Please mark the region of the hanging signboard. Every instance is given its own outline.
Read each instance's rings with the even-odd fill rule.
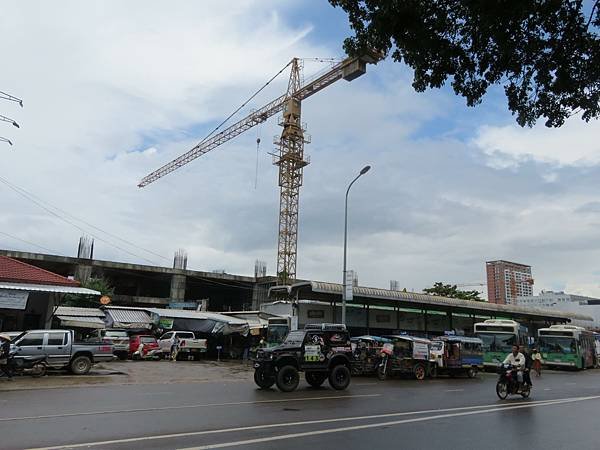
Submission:
[[[347,270],[345,276],[345,289],[343,293],[343,298],[347,301],[352,301],[353,299],[353,287],[354,275],[354,271],[350,270]]]
[[[173,328],[173,324],[174,320],[173,318],[160,318],[159,321],[159,327],[166,330],[169,330]]]
[[[7,309],[24,310],[26,309],[29,292],[25,291],[17,290],[0,290],[0,309]]]

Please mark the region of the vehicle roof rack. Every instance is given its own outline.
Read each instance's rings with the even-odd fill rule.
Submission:
[[[304,329],[307,330],[311,330],[332,331],[347,331],[346,325],[344,324],[324,323],[321,323],[317,324],[306,324]]]

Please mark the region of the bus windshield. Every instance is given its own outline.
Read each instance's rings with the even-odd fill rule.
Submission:
[[[512,351],[512,346],[516,344],[516,335],[512,334],[502,333],[483,333],[481,332],[476,335],[483,341],[483,350],[487,352],[503,352],[508,353]]]
[[[540,336],[539,343],[540,351],[544,353],[557,353],[568,354],[576,352],[576,340],[571,337],[549,336]]]

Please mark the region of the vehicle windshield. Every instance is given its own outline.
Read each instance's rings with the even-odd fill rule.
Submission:
[[[195,337],[195,335],[191,332],[179,332],[176,334],[178,338],[190,339],[194,339]]]
[[[576,339],[568,337],[550,336],[543,336],[539,338],[539,350],[544,353],[554,353],[571,354],[576,352]]]
[[[150,343],[156,343],[156,339],[153,337],[147,336],[149,337],[142,337],[140,338],[140,342],[145,344]]]
[[[288,325],[268,325],[268,337],[267,342],[272,343],[279,343],[284,342],[285,338],[288,333]]]
[[[305,333],[304,331],[291,331],[287,336],[285,340],[285,344],[297,345],[301,345],[304,339]]]
[[[106,337],[113,337],[126,338],[128,337],[127,332],[123,331],[115,331],[107,330],[105,334]]]
[[[516,344],[516,335],[512,334],[500,333],[483,333],[479,332],[478,336],[483,342],[483,350],[487,352],[503,352],[508,353],[512,351],[512,346]]]

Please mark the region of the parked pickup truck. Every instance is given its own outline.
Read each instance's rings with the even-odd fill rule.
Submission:
[[[170,331],[161,336],[158,342],[163,353],[170,353],[176,337],[179,339],[179,347],[178,356],[181,356],[185,359],[190,356],[194,356],[194,359],[199,359],[201,353],[205,353],[207,350],[207,339],[196,339],[193,332],[181,331]]]
[[[47,359],[48,367],[58,369],[69,369],[73,374],[82,375],[89,372],[93,364],[100,362],[106,362],[114,360],[113,345],[102,343],[80,343],[74,342],[74,334],[72,330],[29,330],[14,339],[11,347],[15,352],[15,358],[28,356],[45,355]]]

